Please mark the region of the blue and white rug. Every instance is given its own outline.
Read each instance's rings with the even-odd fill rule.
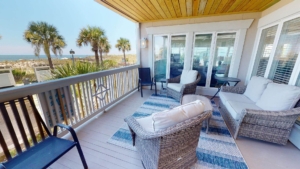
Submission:
[[[245,161],[234,140],[230,134],[228,129],[215,103],[212,101],[213,109],[214,107],[213,115],[210,121],[209,133],[207,135],[205,132],[205,128],[203,127],[201,132],[198,146],[196,152],[197,150],[198,163],[192,168],[211,169],[219,168],[240,169],[246,169],[248,168]],[[165,96],[161,95],[156,96],[152,95],[143,103],[133,115],[135,118],[139,118],[147,116],[155,112],[164,111],[162,110],[171,109],[180,105],[180,103],[173,99]],[[107,142],[133,151],[136,151],[135,147],[132,146],[132,140],[130,132],[125,122],[122,126]]]

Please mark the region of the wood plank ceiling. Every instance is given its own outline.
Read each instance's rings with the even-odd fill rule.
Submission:
[[[256,12],[260,12],[268,8],[281,0],[96,0],[96,1],[128,18],[137,22],[145,22],[161,20],[168,20],[181,18],[185,18],[200,17],[214,15],[222,15],[243,13]]]

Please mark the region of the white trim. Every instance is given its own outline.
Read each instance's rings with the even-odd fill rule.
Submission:
[[[141,56],[140,41],[141,37],[140,30],[140,23],[136,23],[135,26],[136,24],[136,42],[139,42],[137,43],[136,44],[136,60],[137,58],[136,64],[140,65],[141,63]]]
[[[205,86],[206,88],[210,88],[211,79],[213,67],[214,58],[214,54],[216,49],[217,33],[218,32],[213,32],[212,36],[211,47],[209,62],[208,68],[207,71],[206,85]]]
[[[234,50],[232,56],[229,72],[228,76],[231,77],[237,77],[239,68],[240,66],[240,62],[243,50],[245,38],[247,30],[245,29],[241,29],[241,30],[236,32],[236,36],[234,46]]]
[[[275,36],[276,37],[278,31],[279,25],[281,23],[277,22],[275,23],[269,24],[261,28],[259,28],[259,30],[257,32],[255,40],[254,45],[252,52],[249,66],[247,74],[245,81],[245,84],[247,84],[249,80],[250,81],[252,74],[255,63],[256,58],[257,54],[258,47],[261,39],[261,35],[263,30],[277,25],[277,28]],[[273,46],[276,47],[274,46],[275,38],[274,39]],[[271,53],[270,55],[269,59],[270,61]]]
[[[168,26],[150,27],[146,28],[147,35],[148,34],[170,34],[186,32],[193,32],[202,31],[200,32],[209,31],[218,31],[231,30],[244,29],[248,29],[251,25],[254,20],[255,19],[248,19],[246,20],[242,20],[226,21],[218,22],[202,23],[192,24],[178,25]]]
[[[272,50],[270,54],[270,57],[268,63],[265,73],[264,77],[267,78],[268,78],[270,71],[270,70],[272,66],[276,51],[276,50],[278,46],[278,44],[282,30],[283,23],[282,22],[278,24],[278,28],[276,32],[275,38],[273,44],[274,48],[273,46]]]
[[[153,57],[148,57],[148,64],[150,68],[151,71],[152,69],[151,73],[152,77],[151,75],[152,78],[154,74],[154,67],[153,63],[152,65],[153,61],[152,62],[154,54],[153,51],[154,46],[153,44],[154,42],[153,37],[152,35],[148,35],[148,48],[151,50],[148,50],[148,56],[152,56]]]
[[[299,48],[297,59],[294,66],[290,79],[288,84],[291,85],[296,85],[300,71],[300,55],[299,57],[300,53],[300,49]]]

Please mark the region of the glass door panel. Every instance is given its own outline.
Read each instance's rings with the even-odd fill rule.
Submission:
[[[177,76],[182,74],[182,72],[184,65],[185,52],[186,44],[186,35],[173,35],[171,38],[171,47],[170,64],[170,78],[173,78]]]
[[[270,55],[273,48],[273,45],[278,25],[275,25],[275,26],[262,30],[261,37],[258,48],[256,56],[256,58],[252,74],[252,76],[259,76],[264,77],[265,72],[268,64]]]
[[[269,79],[272,79],[274,82],[279,83],[288,84],[295,64],[298,57],[298,55],[300,47],[300,17],[286,22],[284,22],[279,40],[276,50],[275,54],[270,71],[269,75]]]
[[[228,77],[228,75],[232,58],[234,49],[234,44],[236,36],[236,33],[218,33],[217,36],[215,47],[215,51],[214,56],[211,75],[211,80],[210,87],[218,87],[217,85],[218,83],[216,79],[215,80],[215,76],[224,77]]]
[[[193,52],[193,70],[197,70],[201,76],[201,80],[199,81],[198,86],[206,86],[207,73],[210,60],[209,61],[211,48],[212,34],[201,34],[199,35],[195,35],[194,39],[195,37]]]
[[[160,81],[161,79],[165,79],[166,77],[167,58],[168,43],[169,43],[167,34],[166,36],[154,36],[154,76],[156,81]]]

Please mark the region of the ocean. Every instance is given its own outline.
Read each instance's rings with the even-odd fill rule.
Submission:
[[[10,61],[25,60],[32,60],[47,59],[46,55],[41,55],[38,57],[34,55],[0,55],[0,62],[6,61]],[[53,60],[54,59],[58,58],[59,59],[66,58],[70,58],[71,60],[72,56],[70,55],[66,55],[58,56],[52,55]],[[84,58],[88,56],[92,56],[90,55],[74,55],[75,58]]]

